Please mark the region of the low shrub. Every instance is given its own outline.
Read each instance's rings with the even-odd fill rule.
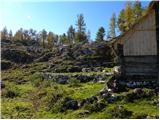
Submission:
[[[150,89],[141,89],[141,91],[140,92],[136,92],[132,91],[133,92],[128,93],[124,96],[124,100],[127,102],[132,102],[137,99],[141,99],[145,98],[149,99],[153,96],[155,95],[154,91]]]
[[[98,112],[102,110],[102,109],[106,107],[106,104],[101,102],[97,103],[99,102],[93,102],[95,103],[85,105],[84,108],[85,109],[89,111],[90,112]]]
[[[70,87],[79,87],[80,85],[80,81],[73,77],[72,76],[69,80]]]
[[[39,74],[35,74],[33,75],[32,75],[30,79],[31,79],[31,82],[33,86],[37,87],[41,85],[43,81],[42,76]]]
[[[5,88],[2,93],[2,97],[3,96],[7,98],[14,98],[20,95],[19,90],[17,87],[14,86],[10,87],[12,86]]]
[[[114,118],[120,118],[121,119],[126,118],[126,119],[130,117],[132,114],[132,113],[133,112],[129,111],[122,106],[117,106],[113,108],[110,112],[110,113],[113,119]]]
[[[146,113],[134,113],[133,116],[135,119],[146,119],[147,115]]]

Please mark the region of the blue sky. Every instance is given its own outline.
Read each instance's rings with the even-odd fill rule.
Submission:
[[[91,38],[94,39],[96,35],[96,33],[99,27],[102,26],[106,29],[106,35],[109,27],[109,25],[110,19],[113,12],[115,12],[116,16],[118,16],[121,9],[125,7],[126,1],[90,1],[92,0],[86,1],[74,1],[72,0],[68,1],[62,0],[64,1],[56,1],[50,0],[46,1],[42,0],[10,0],[1,0],[0,3],[0,9],[1,13],[0,18],[0,24],[1,22],[0,29],[1,29],[5,26],[13,31],[13,33],[22,27],[22,28],[27,29],[32,28],[38,31],[45,29],[49,32],[50,31],[54,32],[56,34],[61,34],[67,32],[68,29],[70,25],[72,25],[76,28],[75,24],[77,19],[77,15],[81,13],[84,15],[84,19],[87,26],[87,30],[90,30],[91,34]],[[142,1],[142,6],[148,6],[148,5],[150,1]]]

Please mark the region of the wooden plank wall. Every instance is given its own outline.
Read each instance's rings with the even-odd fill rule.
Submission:
[[[156,33],[156,29],[155,16],[155,12],[153,9],[147,16],[136,25],[135,25],[133,29],[128,32],[125,36],[121,38],[122,40],[124,55],[124,56],[128,56],[147,55],[157,55],[157,50]]]
[[[133,56],[125,56],[124,59],[125,75],[128,76],[135,76],[139,75],[150,76],[157,77],[158,73],[158,65],[157,56],[135,56],[137,57]]]

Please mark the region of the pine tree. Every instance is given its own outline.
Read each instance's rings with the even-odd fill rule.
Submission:
[[[29,35],[29,31],[28,30],[24,30],[23,32],[23,36],[25,40],[31,39],[29,38],[30,36]]]
[[[5,39],[5,41],[8,37],[8,31],[6,27],[5,26],[1,32],[1,39]]]
[[[116,25],[116,17],[115,13],[113,13],[110,21],[110,33],[109,31],[110,35],[111,39],[112,38],[116,37],[116,31],[115,33]]]
[[[62,45],[68,45],[69,43],[68,39],[65,33],[62,34],[64,35],[60,35],[60,39],[59,44]]]
[[[44,28],[41,32],[41,38],[43,42],[42,41],[43,45],[43,48],[45,48],[45,41],[47,37],[47,32]]]
[[[102,27],[100,27],[96,35],[96,42],[100,42],[104,41],[105,31],[106,30]]]
[[[9,34],[9,39],[12,40],[13,35],[12,34],[12,30],[10,30],[8,36]]]
[[[72,25],[71,25],[68,30],[67,33],[68,39],[70,44],[76,43],[75,42],[75,30]]]
[[[85,33],[86,27],[86,23],[85,25],[83,14],[79,14],[81,15],[78,15],[78,19],[76,24],[77,28],[76,39],[77,42],[86,42],[87,38],[87,37]]]
[[[35,40],[36,34],[36,30],[33,30],[32,28],[28,30],[30,31],[28,31],[29,33],[29,37],[30,35],[29,39],[31,40]]]

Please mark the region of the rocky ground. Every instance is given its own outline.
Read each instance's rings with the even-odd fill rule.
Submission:
[[[44,49],[35,41],[16,41],[2,40],[1,43],[2,48],[1,51],[1,59],[2,79],[1,83],[2,107],[2,118],[73,118],[111,118],[159,118],[158,103],[159,105],[158,96],[158,88],[154,88],[148,87],[144,88],[138,87],[140,88],[119,85],[115,82],[111,89],[108,87],[113,79],[113,58],[112,51],[107,42],[87,44],[80,44],[69,46],[56,47],[52,50]]]

